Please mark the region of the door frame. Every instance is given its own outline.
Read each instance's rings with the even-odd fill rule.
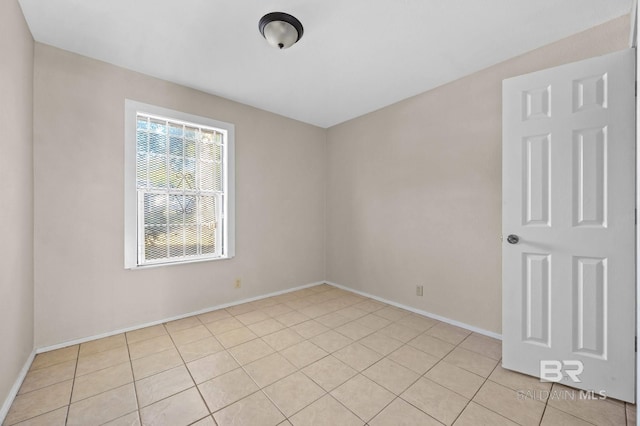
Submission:
[[[638,42],[638,32],[637,28],[638,20],[638,0],[633,0],[630,15],[630,28],[629,47],[636,49],[636,123],[635,127],[636,133],[635,137],[636,159],[636,234],[636,355],[636,393],[636,407],[638,403],[640,391],[640,360],[637,349],[638,330],[640,330],[640,234],[638,231],[638,212],[640,209],[640,156],[638,152],[638,141],[640,117],[640,105],[638,101],[638,90],[637,86],[640,79],[640,68],[638,62],[638,54],[637,50]],[[640,426],[640,417],[636,416],[636,425]]]
[[[637,350],[638,330],[640,330],[640,234],[638,231],[638,212],[640,209],[640,156],[638,150],[638,141],[640,117],[640,105],[638,101],[638,82],[640,79],[640,68],[638,64],[638,54],[637,49],[638,43],[637,20],[638,22],[637,0],[634,0],[631,11],[630,47],[636,49],[636,124],[635,128],[636,132],[635,138],[636,158],[636,259],[636,355],[636,407],[638,403],[640,392],[640,358]],[[640,417],[637,416],[636,425],[640,426]]]

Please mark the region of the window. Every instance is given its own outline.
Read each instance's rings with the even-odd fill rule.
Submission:
[[[234,125],[127,100],[125,106],[125,268],[230,258],[234,256],[234,182],[233,178],[234,138]]]

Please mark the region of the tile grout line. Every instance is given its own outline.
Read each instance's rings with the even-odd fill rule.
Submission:
[[[546,401],[545,402],[545,412],[547,407],[550,407],[563,413],[581,421],[592,425],[597,426],[597,424],[590,421],[577,416],[573,414],[563,410],[562,409],[558,407],[554,407],[553,405],[549,405],[549,401],[552,399],[551,397],[553,393],[553,386],[558,382],[552,382],[552,386],[550,389],[550,394]],[[626,418],[626,408],[625,410],[625,420]]]
[[[394,398],[380,410],[369,420],[364,420],[366,425],[367,424],[376,417],[397,399],[400,399],[412,406],[431,418],[433,418],[432,416],[405,400],[399,395],[395,394],[394,392],[364,375],[363,372],[385,359],[387,359],[392,362],[395,362],[387,357],[387,356],[405,346],[413,347],[407,344],[409,342],[402,342],[402,345],[397,348],[393,351],[386,355],[382,354],[367,346],[360,343],[358,343],[362,345],[366,348],[372,350],[383,357],[378,360],[372,364],[366,367],[361,371],[356,370],[356,374],[348,379],[343,383],[337,386],[334,390],[343,385],[357,376],[360,375],[371,381],[377,385],[390,392],[394,395]],[[401,319],[393,320],[376,315],[380,318],[383,318],[391,322],[380,329],[375,330],[371,333],[354,340],[347,346],[361,341],[367,337],[379,332],[383,329],[393,324],[396,324]],[[373,311],[369,311],[364,315],[355,319],[351,320],[343,325],[351,323],[356,322],[360,319],[365,317],[369,315],[373,315],[384,308],[381,308]],[[427,372],[431,370],[435,365],[434,365],[421,375],[418,375],[417,379],[402,392],[402,393],[412,386],[423,377]],[[410,341],[424,334],[431,328],[437,324],[437,322],[430,327],[422,331],[416,336],[410,340]],[[335,328],[332,328],[332,330],[341,334],[346,337],[351,339],[351,337],[344,334]],[[353,413],[357,417],[361,419],[357,414]],[[343,362],[338,357],[337,359],[341,362]],[[340,401],[337,402],[344,406]],[[393,339],[391,336],[385,336]],[[403,367],[409,369],[407,370],[413,371],[404,366]],[[357,305],[359,302],[351,306]],[[348,407],[344,407],[351,411]],[[415,348],[413,349],[420,350]],[[357,323],[361,325],[361,323]]]
[[[474,401],[473,401],[476,396],[480,391],[484,385],[488,382],[491,375],[498,367],[500,363],[499,359],[498,362],[484,380],[481,386],[479,386],[472,397],[468,401],[465,406],[456,417],[451,425],[455,425],[456,422],[469,406],[473,402],[494,413],[499,416],[515,423],[517,423],[513,420],[509,419],[506,417]]]
[[[74,370],[73,379],[71,390],[69,397],[69,402],[67,406],[67,412],[65,418],[65,425],[67,425],[69,421],[69,418],[73,394],[75,387],[76,377],[79,361],[80,363],[80,345],[78,345],[76,356],[76,361]]]
[[[100,392],[90,396],[84,398],[77,401],[73,402],[73,404],[101,395],[110,391],[116,389],[123,387],[129,384],[134,384],[135,388],[135,378],[132,370],[132,375],[133,379],[132,381]],[[80,377],[85,377],[92,374],[103,371],[110,368],[127,363],[127,361],[119,363],[113,365],[89,372],[80,376],[74,375],[73,379],[67,379],[70,380],[74,380],[74,386],[75,384],[75,379]],[[52,384],[39,389],[43,389],[54,385],[56,384]],[[102,353],[112,349],[101,351],[95,353]],[[153,376],[162,373],[160,372],[144,378]],[[129,357],[128,365],[131,365],[131,361]],[[124,415],[131,414],[128,413]],[[62,382],[58,382],[57,384]]]
[[[65,425],[68,421],[68,417],[71,405],[78,402],[101,395],[111,390],[126,386],[128,383],[109,389],[100,392],[94,395],[89,396],[74,402],[72,400],[73,396],[73,392],[75,389],[76,379],[80,377],[84,377],[107,369],[113,367],[113,366],[104,367],[79,376],[77,374],[78,365],[80,361],[80,354],[81,344],[78,344],[78,351],[75,360],[74,375],[71,378],[57,382],[26,392],[20,395],[25,395],[60,384],[66,381],[72,381],[72,387],[68,404],[24,420],[23,421],[29,420],[43,415],[48,414],[61,408],[67,407],[67,413],[65,419]],[[38,371],[57,366],[74,360],[67,360],[44,367],[33,370],[31,371]],[[88,354],[92,355],[109,351],[118,348],[111,348]],[[124,364],[124,362],[113,365],[115,366]]]
[[[455,367],[462,369],[462,370],[483,378],[483,383],[477,389],[472,397],[468,398],[454,390],[450,389],[446,386],[432,380],[426,376],[427,374],[441,363],[444,362],[446,363],[445,358],[474,334],[472,331],[458,343],[456,344],[432,366],[424,373],[411,385],[404,390],[403,393],[422,378],[429,380],[468,400],[467,402],[462,410],[457,415],[452,424],[454,424],[473,400],[477,394],[489,379],[489,377],[498,366],[500,361],[494,366],[491,372],[485,377],[482,376],[474,372],[452,364]],[[453,343],[440,339],[435,336],[426,333],[440,322],[437,322],[417,336],[405,343],[405,345],[418,350],[423,351],[409,344],[413,340],[423,335],[426,335],[449,344]],[[428,415],[431,416],[410,402],[399,396],[402,400],[411,405],[415,408]],[[496,414],[506,419],[506,417],[489,409]],[[481,353],[471,350],[468,351],[483,355]],[[488,408],[483,406],[483,408]]]
[[[191,329],[199,326],[204,325],[210,336],[199,338],[195,340],[184,343],[183,346],[198,342],[207,339],[211,337],[220,344],[221,350],[213,353],[224,352],[228,354],[238,365],[233,371],[237,368],[241,368],[257,386],[258,390],[247,395],[217,410],[219,412],[236,403],[260,391],[283,416],[285,422],[307,408],[326,396],[338,402],[339,405],[360,419],[360,417],[330,394],[331,392],[356,377],[361,376],[371,381],[382,388],[388,390],[394,396],[389,403],[381,407],[375,406],[376,409],[380,408],[372,418],[373,420],[383,412],[398,399],[400,399],[412,406],[425,415],[433,418],[430,414],[403,399],[401,395],[423,378],[427,380],[432,380],[426,375],[432,370],[443,363],[448,363],[444,359],[460,347],[471,353],[482,355],[488,358],[483,352],[465,348],[462,345],[478,333],[469,332],[462,340],[455,344],[442,356],[437,356],[437,361],[423,373],[418,373],[418,377],[400,392],[396,394],[385,386],[370,378],[363,373],[386,359],[392,362],[397,362],[388,357],[399,350],[406,347],[435,358],[436,357],[409,343],[422,336],[426,336],[451,345],[451,341],[444,340],[444,338],[428,334],[430,330],[442,323],[447,324],[440,321],[427,317],[435,322],[425,329],[418,329],[406,324],[400,323],[404,318],[408,318],[412,315],[419,317],[424,317],[418,314],[409,314],[392,319],[380,314],[382,310],[392,307],[395,308],[393,305],[383,304],[370,298],[349,299],[349,304],[341,300],[345,295],[325,295],[325,297],[319,296],[329,290],[313,292],[307,292],[303,295],[284,301],[280,301],[266,305],[252,304],[256,302],[246,302],[249,306],[237,309],[238,314],[234,315],[222,308],[230,316],[226,318],[233,318],[237,321],[237,316],[253,312],[261,312],[268,317],[263,321],[274,320],[285,327],[262,336],[255,333],[255,336],[249,340],[233,346],[226,347],[220,343],[216,336],[207,326],[212,323],[226,319],[222,318],[205,323],[196,315],[175,320],[178,321],[189,318],[196,318],[197,322],[193,325],[172,332],[177,333]],[[303,370],[308,367],[330,356],[337,358],[339,362],[344,363],[343,361],[333,355],[345,347],[355,344],[356,342],[381,357],[371,364],[361,370],[356,369],[356,374],[352,376],[336,386],[330,391],[326,390]],[[270,386],[291,376],[297,373],[302,373],[303,376],[319,387],[322,391],[321,395],[312,401],[305,403],[305,405],[290,416],[287,416],[269,395],[266,390]],[[254,378],[250,375],[245,367],[250,364],[258,361],[273,354],[278,354],[281,356],[295,367],[294,371],[263,387],[259,386]],[[305,336],[300,336],[302,340],[279,350],[273,347],[264,340],[264,337],[286,330],[288,330],[299,335],[293,327],[311,321],[323,326],[326,330],[320,333],[312,335],[305,333]],[[402,344],[387,354],[366,345],[362,341],[375,334],[379,334],[386,339],[398,340],[392,334],[389,335],[381,331],[393,325],[402,326],[415,332],[420,332],[416,335],[407,340],[409,341],[399,340]],[[305,342],[313,344],[320,347],[326,354],[310,363],[298,368],[297,363],[295,365],[282,353],[289,348]],[[230,350],[247,343],[258,340],[266,344],[273,352],[269,354],[262,356],[242,366],[238,359]],[[465,412],[483,387],[489,382],[496,384],[510,391],[513,391],[510,386],[503,385],[494,381],[490,376],[501,366],[500,359],[497,363],[486,377],[465,368],[452,364],[457,368],[483,378],[482,383],[474,393],[472,397],[468,399],[462,410],[458,413],[453,422],[457,422],[462,414]],[[196,423],[205,419],[205,418],[213,415],[206,402],[200,389],[187,365],[187,363],[174,338],[173,334],[169,331],[168,322],[155,325],[162,325],[165,335],[168,335],[172,345],[171,349],[166,349],[167,352],[172,349],[178,352],[181,362],[180,366],[187,369],[188,374],[198,391],[200,398],[204,402],[209,414],[201,419],[194,421]],[[325,350],[324,347],[318,345],[312,340],[317,337],[330,331],[334,332],[349,339],[350,343],[334,351]],[[361,309],[365,314],[355,318],[344,316],[348,321],[333,327],[326,325],[322,318],[332,315],[349,308]],[[356,323],[372,331],[371,332],[355,340],[345,334],[337,329],[345,325]],[[67,424],[69,420],[70,408],[72,401],[77,379],[84,376],[77,376],[80,359],[81,344],[78,344],[75,360],[75,364],[71,387],[71,393],[69,397],[69,401],[66,406],[67,410],[65,420]],[[133,380],[134,392],[137,408],[138,419],[141,423],[141,413],[139,397],[137,393],[136,380],[133,370],[133,362],[129,345],[129,340],[127,333],[123,333],[128,356],[128,360]],[[297,313],[306,317],[304,321],[287,326],[286,324],[280,322],[276,317],[287,315],[293,312]],[[292,310],[276,316],[268,315],[264,310],[277,304],[281,304]],[[385,320],[389,323],[381,327],[370,327],[371,322],[358,322],[362,319],[371,315]],[[302,303],[296,304],[297,308],[293,308],[285,303],[290,302],[303,301],[307,298],[314,298],[316,301],[310,304]],[[543,402],[545,403],[538,424],[541,424],[546,414],[550,399],[549,398]],[[359,308],[356,305],[370,303],[372,300],[381,306],[367,306],[367,309]],[[245,328],[252,330],[249,326],[262,322],[261,320],[254,323],[246,324],[241,321],[238,328]],[[503,418],[513,421],[499,413],[476,402],[483,408]],[[145,379],[169,371],[171,367],[142,378]],[[627,410],[628,404],[624,403],[623,407],[624,411],[625,421],[628,422],[629,416]],[[465,398],[465,396],[435,381],[433,382],[452,392]],[[133,344],[140,343],[160,336],[152,336],[130,343]],[[574,418],[582,420],[578,417],[561,409],[561,412]],[[184,391],[180,391],[154,402],[155,403],[173,396]],[[193,362],[213,354],[208,354],[189,361]],[[138,359],[142,359],[164,351],[154,352]],[[86,374],[91,374],[111,367],[105,367]],[[42,368],[46,368],[61,364],[68,361],[64,361]],[[397,364],[415,373],[415,371],[401,364]],[[212,380],[230,372],[226,372],[208,380]],[[109,391],[110,389],[91,396],[93,397]],[[96,353],[105,352],[113,348],[97,351]],[[307,314],[303,314],[301,310],[306,310],[312,317]],[[392,346],[385,346],[383,342],[382,348],[387,348]],[[327,318],[327,322],[331,323],[332,319]],[[39,389],[43,389],[56,384],[53,384]],[[317,309],[307,309],[314,306]],[[132,414],[132,412],[124,415],[126,416]],[[252,310],[245,311],[248,307]],[[394,316],[390,311],[389,315]],[[236,330],[232,329],[224,332]],[[379,347],[376,343],[375,347]]]
[[[506,385],[493,380],[489,377],[487,377],[485,382],[491,382],[491,383],[504,388],[511,392],[515,392],[517,394],[518,391],[513,389]],[[510,419],[490,408],[483,405],[478,402],[475,403],[479,405],[484,408],[513,422],[516,420]],[[548,398],[544,403],[540,401],[533,400],[533,401],[544,405],[544,408],[540,420],[539,424],[541,423],[544,417],[544,413],[546,412],[546,408],[548,404]],[[594,424],[590,422],[582,419],[576,416],[559,409],[558,410],[586,423]],[[494,372],[498,367],[502,367],[499,362],[494,369]],[[510,369],[506,371],[511,371]],[[558,409],[553,407],[551,408]]]
[[[258,388],[258,390],[262,392],[269,401],[274,405],[287,421],[289,418],[269,395],[264,391],[267,387],[272,385],[293,375],[299,372],[303,374],[302,369],[299,369],[292,363],[283,355],[278,351],[273,348],[275,351],[274,353],[278,354],[284,358],[288,362],[296,368],[296,371],[286,375],[284,377],[280,378],[274,382],[262,387],[258,384],[254,377],[245,369],[245,366],[258,361],[274,354],[270,354],[258,359],[244,365],[239,363],[240,367],[247,376],[251,378],[251,380],[255,383]],[[309,404],[308,405],[297,411],[294,415],[306,408]],[[227,406],[234,404],[241,400],[238,400]],[[282,350],[295,346],[295,344],[288,347]],[[303,342],[306,341],[308,340],[303,340]],[[296,344],[303,343],[300,342]],[[231,354],[232,358],[234,356]],[[247,397],[241,398],[243,399]],[[323,397],[317,398],[319,399]],[[269,345],[265,342],[269,346]]]
[[[215,411],[216,413],[219,412],[243,399],[255,394],[261,390],[263,394],[267,399],[271,401],[274,406],[278,409],[286,420],[288,419],[287,417],[280,409],[270,397],[264,392],[264,388],[261,388],[255,380],[244,367],[249,364],[242,365],[236,357],[228,350],[233,348],[249,342],[254,341],[259,339],[262,341],[261,336],[256,335],[256,338],[250,340],[239,344],[234,346],[226,347],[218,341],[223,349],[216,353],[222,352],[226,352],[238,365],[238,367],[232,370],[214,377],[201,383],[201,384],[214,379],[222,376],[238,369],[242,369],[245,374],[256,384],[257,390],[245,396],[238,400],[228,404],[222,407]],[[197,384],[195,385],[209,412],[212,417],[214,413],[211,410],[199,389],[199,385]],[[221,334],[231,331],[236,330],[243,327],[248,329],[248,325],[241,322],[242,326],[235,329],[226,331]],[[254,362],[264,358],[272,354],[268,354],[251,362]],[[196,382],[192,375],[190,371],[187,366],[187,369],[194,383]],[[280,353],[265,342],[265,344],[275,351],[274,353]],[[217,339],[214,333],[209,330],[213,338]],[[233,318],[239,321],[236,317],[236,315],[229,313]],[[255,312],[253,311],[248,311],[246,313]],[[181,358],[184,360],[181,353],[180,354]],[[286,376],[278,380],[286,378]],[[260,311],[260,308],[256,309]],[[243,315],[243,313],[237,315]],[[208,354],[204,357],[209,356]],[[186,361],[184,365],[186,366]]]
[[[186,362],[175,341],[171,333],[167,328],[166,325],[168,323],[163,323],[163,325],[174,347],[174,348],[180,357],[182,361],[182,365],[185,369],[189,375],[200,398],[206,409],[207,409],[208,415],[196,421],[191,423],[192,424],[196,423],[210,416],[213,420],[213,414],[210,409],[205,398],[204,397],[196,381],[188,367]],[[160,399],[156,401],[146,406],[150,406],[159,402],[167,399],[186,391],[186,390],[190,389],[190,387],[188,388],[180,391],[167,396],[167,397]],[[195,317],[200,323],[199,325],[200,325],[204,325],[197,315],[195,315],[191,317]],[[205,327],[207,330],[211,335],[211,337],[216,338],[206,326]],[[142,424],[141,413],[140,415],[140,423],[142,426],[143,422]],[[197,327],[198,325],[196,326],[185,329],[183,330],[186,330],[192,328]],[[194,343],[192,342],[188,342],[184,344]],[[209,337],[204,338],[199,340],[204,340],[205,339]],[[139,414],[141,411],[141,409],[139,409]],[[158,374],[163,373],[161,372],[160,372],[156,374]],[[149,376],[147,377],[152,377],[153,375]],[[165,371],[169,371],[170,369],[168,370],[164,370]],[[185,317],[188,318],[192,318],[190,317]],[[184,331],[182,330],[177,330],[180,331]],[[173,367],[176,368],[178,367]]]
[[[538,423],[538,426],[541,426],[546,412],[548,407],[548,398],[547,401],[545,401],[544,407],[542,413],[542,414]]]
[[[306,377],[319,387],[324,391],[324,395],[317,399],[321,399],[325,396],[329,396],[346,409],[353,413],[355,415],[349,408],[345,406],[332,395],[331,396],[331,392],[341,386],[345,383],[350,380],[358,374],[356,370],[356,374],[350,377],[336,386],[330,391],[328,391],[319,383],[311,377],[301,369],[299,371]],[[297,412],[294,414],[296,414],[313,404],[309,404]],[[322,358],[323,359],[327,358],[333,354],[329,353],[328,355]],[[308,367],[316,362],[321,361],[319,360],[313,363],[306,366],[304,368]],[[337,360],[341,362],[343,361]]]
[[[473,396],[470,398],[465,406],[456,417],[451,425],[455,425],[456,422],[469,406],[476,396],[480,391],[485,384],[489,381],[489,378],[498,367],[500,364],[500,358],[497,363],[488,375],[484,379],[483,383],[478,388],[475,392]],[[476,402],[476,403],[484,408],[489,410],[502,417],[508,420],[513,421],[513,420],[507,418],[499,413],[494,412],[494,411],[487,408]],[[459,344],[460,345],[470,337],[474,333],[470,333],[466,338],[462,340]]]
[[[450,354],[457,346],[455,346],[451,349],[434,364],[418,377],[410,386],[405,389],[402,393],[406,392],[407,390],[421,379],[423,378],[431,381],[465,398],[465,397],[450,389],[438,383],[433,381],[426,377],[425,378],[426,374],[433,369],[444,360],[444,358]],[[442,422],[423,410],[412,403],[403,398],[399,395],[398,397],[408,404],[412,406],[421,412],[441,423]],[[425,335],[427,331],[434,327],[437,323],[426,329],[420,334],[413,339],[412,339],[404,345],[420,351],[426,353],[423,351],[410,345],[409,346],[409,342],[420,336]],[[453,425],[457,419],[459,415],[463,412],[466,407],[471,400],[469,400],[463,409],[458,415],[452,424]],[[434,356],[432,355],[427,353],[429,355]]]
[[[129,384],[133,385],[134,394],[136,394],[135,383],[135,379],[133,376],[133,369],[131,365],[131,361],[128,344],[126,342],[126,335],[125,338],[125,345],[124,345],[127,349],[127,355],[129,359],[129,368],[131,368],[131,375],[132,381],[129,383],[127,383],[105,390],[94,395],[91,395],[77,401],[73,402],[73,404],[93,398],[106,393],[115,389],[119,389],[128,385]],[[79,377],[85,377],[92,374],[111,368],[118,365],[125,364],[124,363],[119,363],[84,374],[81,376],[77,376],[77,364],[76,367],[76,371],[74,374],[74,390],[75,388],[75,380]],[[103,353],[118,348],[112,348],[95,352],[90,354],[91,355],[99,353]],[[120,418],[126,416],[134,412],[132,411],[114,419],[107,420],[106,424],[107,423]],[[136,398],[136,412],[139,412],[138,408],[137,395]],[[82,344],[78,344],[78,352],[79,352]],[[78,353],[78,365],[80,362],[80,354]],[[70,411],[72,402],[69,402],[69,410]],[[70,396],[73,397],[73,391]]]
[[[254,383],[258,389],[257,391],[250,394],[246,396],[223,407],[216,411],[217,412],[221,411],[234,404],[248,397],[257,393],[257,392],[261,392],[267,399],[278,411],[284,417],[284,421],[288,421],[288,417],[270,396],[265,392],[265,388],[286,378],[294,374],[300,370],[294,365],[297,370],[281,378],[280,378],[274,382],[262,387],[258,384],[256,380],[245,367],[251,364],[274,354],[278,354],[290,363],[290,361],[285,357],[279,351],[272,347],[268,343],[264,342],[268,346],[275,351],[271,354],[266,355],[250,362],[245,364],[241,364],[237,358],[230,352],[230,355],[238,364],[242,370]],[[262,336],[257,336],[257,338],[249,341],[258,339],[262,340]],[[283,324],[278,321],[279,323],[288,328],[290,328]],[[225,350],[232,349],[230,348],[225,348]],[[243,324],[244,326],[248,328],[248,326]],[[249,342],[245,342],[241,344],[248,343]]]
[[[401,397],[393,392],[382,385],[374,381],[362,373],[374,365],[387,358],[389,354],[385,355],[380,353],[366,345],[359,343],[366,338],[399,321],[399,319],[395,320],[395,321],[375,314],[379,311],[386,308],[382,307],[372,311],[362,311],[366,314],[357,318],[351,319],[347,322],[337,327],[329,328],[332,330],[354,341],[344,347],[357,343],[358,343],[364,347],[382,356],[383,357],[372,364],[366,367],[361,371],[356,370],[356,374],[348,379],[343,383],[335,387],[334,390],[338,388],[359,375],[371,381],[382,388],[390,392],[394,397],[392,400],[378,411],[376,413],[371,419],[367,420],[363,420],[366,425],[388,407],[394,401],[399,398],[405,401]],[[373,331],[357,339],[354,339],[350,336],[348,336],[336,328],[338,328],[351,323],[356,323]],[[389,323],[381,328],[376,329],[372,329],[369,327],[362,324],[359,320],[370,315],[374,315],[378,317],[389,321]],[[344,407],[351,412],[358,418],[363,419],[343,404],[339,400],[335,400]],[[427,373],[426,372],[419,376],[412,384],[407,387],[407,389],[414,384]],[[437,324],[437,323],[424,330],[414,338],[426,333],[425,332]],[[407,342],[402,342],[403,344],[390,353],[392,353],[404,346],[407,346]],[[431,418],[434,418],[417,407],[413,407]],[[364,301],[355,303],[349,306],[353,307],[360,303],[367,302],[366,298]],[[390,338],[394,340],[398,340],[390,336],[385,336]],[[341,362],[343,362],[338,357],[337,359]],[[331,395],[331,397],[336,398]],[[330,395],[330,392],[327,393]]]
[[[168,335],[172,341],[175,350],[176,349],[177,351],[177,345],[176,345],[172,335],[171,334],[168,330],[166,326],[164,326],[164,328],[166,335]],[[373,330],[373,332],[367,335],[362,337],[358,340],[354,341],[356,342],[361,340],[372,334],[376,333],[377,332],[381,330],[379,329],[377,330]],[[154,337],[149,337],[132,343],[136,343],[151,339],[152,338],[157,337],[161,337],[159,336],[152,336]],[[308,338],[306,338],[302,337],[306,340],[303,341],[310,341],[313,337],[314,339],[315,335]],[[380,310],[382,309],[379,309],[375,311],[368,312],[368,314],[375,314],[375,312]],[[184,359],[180,353],[181,358],[183,362],[183,365],[187,363],[184,360]],[[387,326],[392,324],[396,322],[396,321],[389,320],[390,322],[391,323],[385,326]],[[378,362],[386,357],[386,355],[380,354],[381,355],[384,357],[382,358],[375,363],[377,363]],[[128,340],[125,334],[125,339],[127,343],[127,351],[128,349]],[[311,319],[306,321],[314,320],[321,316],[317,316],[317,317]],[[128,350],[129,358],[129,362],[131,363],[130,353]],[[358,318],[351,321],[349,322],[353,322],[357,321]],[[230,347],[231,348],[225,348],[224,350],[228,352],[228,349],[232,348]],[[297,369],[297,371],[301,371],[303,369]],[[427,329],[422,333],[424,334],[428,329]],[[259,336],[255,338],[257,339],[260,338]],[[277,353],[282,352],[280,351],[276,351]],[[360,372],[356,373],[359,374],[363,374]],[[230,355],[235,359],[231,353]],[[195,380],[193,380],[193,376],[192,379],[194,382],[195,384]],[[329,330],[332,330],[332,328],[329,328]],[[99,351],[101,352],[105,352],[106,350],[104,351]],[[325,357],[329,355],[329,353],[325,356]],[[316,362],[320,360],[317,360],[313,362]],[[157,373],[155,374],[160,374],[161,372]],[[190,342],[189,342],[185,344],[192,343]],[[284,377],[280,379],[281,381]],[[136,400],[137,398],[137,393],[136,395]],[[353,306],[353,304],[349,306]],[[433,327],[435,324],[431,326]],[[215,334],[213,337],[215,338]],[[239,314],[237,315],[242,315],[240,314]],[[289,327],[287,328],[292,328],[290,327]],[[183,331],[181,330],[180,330],[178,331]],[[254,339],[253,339],[251,340],[256,340]],[[238,345],[237,345],[235,346],[240,346]],[[370,367],[371,366],[367,367],[370,368]],[[357,304],[359,303],[354,303]],[[135,388],[135,383],[134,386]],[[360,318],[362,318],[361,316]],[[245,341],[244,343],[246,343]],[[302,343],[301,341],[300,343]],[[106,368],[108,368],[107,366]],[[98,369],[97,371],[99,371]],[[294,374],[293,372],[292,374]],[[287,375],[286,377],[288,377]],[[103,391],[102,393],[104,393]],[[246,325],[245,326],[246,328]],[[77,366],[76,367],[77,369]],[[268,398],[268,395],[267,396]],[[139,404],[138,405],[139,407]]]
[[[133,361],[131,358],[131,352],[129,346],[129,339],[126,332],[122,334],[124,334],[125,342],[126,347],[130,365],[133,382],[133,386],[134,394],[136,402],[136,411],[138,420],[141,426],[143,424],[142,422],[141,415],[140,404],[137,391],[136,380],[135,375],[133,369]]]
[[[323,388],[311,378],[306,375],[302,370],[308,366],[325,358],[331,355],[331,353],[326,351],[324,351],[328,353],[319,359],[314,361],[310,364],[303,366],[303,368],[299,368],[294,365],[294,367],[296,367],[296,371],[292,372],[292,373],[280,378],[275,382],[261,388],[260,386],[244,367],[245,367],[245,365],[241,365],[241,367],[245,373],[249,376],[263,393],[272,403],[281,413],[285,418],[286,422],[287,421],[289,420],[291,416],[287,416],[280,408],[276,403],[268,394],[265,390],[267,387],[272,385],[293,375],[299,372],[305,377],[309,378],[312,382],[319,386],[321,390],[322,388],[323,393],[320,397],[313,401],[312,401],[294,413],[293,412],[292,416],[296,414],[305,409],[320,399],[327,395],[328,395],[335,400],[335,398],[327,391]],[[284,359],[291,363],[286,357],[287,356],[282,355],[281,352],[289,348],[301,343],[306,342],[311,342],[311,339],[315,337],[320,334],[316,334],[318,335],[309,336],[311,337],[307,338],[305,336],[301,336],[303,339],[303,341],[287,347],[286,348],[282,348],[282,350],[275,350],[275,348],[271,348],[277,353],[284,357]],[[315,317],[311,317],[305,321],[302,322],[302,323],[313,320],[317,322],[319,322],[315,319],[324,315],[319,315]],[[339,404],[349,411],[352,412],[349,408],[344,406],[343,404],[336,400]],[[290,329],[298,324],[294,324],[291,326],[286,326],[285,324],[286,329]],[[295,311],[303,315],[308,316],[296,309],[292,309]],[[270,355],[266,355],[266,356],[253,361],[251,362],[255,362],[268,356]],[[346,381],[351,380],[351,379],[356,376],[353,376]],[[353,413],[357,418],[361,418],[354,413]],[[335,330],[332,328],[326,327],[330,330]],[[262,339],[259,335],[258,338],[262,340]],[[355,375],[361,374],[359,372]],[[294,332],[295,334],[295,330],[291,330]],[[252,363],[250,363],[245,364],[248,365]],[[233,354],[230,355],[233,357]],[[269,346],[271,345],[266,344]],[[238,401],[234,402],[235,403]],[[228,404],[231,405],[233,404]]]
[[[19,387],[16,397],[30,394],[34,392],[46,389],[60,384],[66,381],[72,381],[72,388],[69,397],[69,403],[63,406],[55,408],[50,410],[25,419],[21,420],[16,423],[12,423],[12,425],[28,421],[66,407],[67,411],[65,417],[65,423],[66,425],[73,392],[73,387],[75,380],[75,369],[77,369],[77,364],[78,360],[76,354],[76,365],[74,368],[74,376],[68,379],[46,385],[21,394],[19,392]],[[29,369],[27,372],[42,370],[46,368],[57,366],[73,360],[69,360],[57,363],[48,366],[33,370]],[[10,426],[4,418],[2,425]],[[7,418],[10,411],[11,405],[7,413]],[[14,401],[15,404],[15,398]]]

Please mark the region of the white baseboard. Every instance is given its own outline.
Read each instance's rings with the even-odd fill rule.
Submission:
[[[0,424],[4,424],[3,423],[16,396],[22,384],[33,361],[36,354],[36,350],[32,350],[17,378],[9,392],[0,410]]]
[[[34,349],[25,364],[0,410],[0,425],[4,420],[31,365],[36,354],[66,347],[147,327],[206,313],[213,311],[288,293],[326,283],[334,287],[366,297],[403,309],[480,334],[497,339],[502,340],[502,335],[438,315],[360,291],[335,283],[327,281],[320,281],[263,295],[227,303],[204,309],[129,327],[69,341],[54,345]]]
[[[143,328],[189,317],[194,315],[198,315],[225,308],[241,304],[284,294],[326,283],[324,281],[320,281],[312,283],[262,295],[254,297],[219,305],[212,307],[155,321],[95,335],[64,342],[59,344],[36,348],[31,352],[13,386],[7,396],[0,410],[0,424],[2,424],[10,408],[13,403],[31,365],[34,359],[36,354],[71,346],[114,335]]]
[[[415,308],[392,301],[367,293],[356,290],[342,285],[327,281],[324,281],[328,284],[341,289],[366,297],[394,306],[406,310],[446,323],[480,334],[500,340],[502,340],[502,335],[497,333],[486,330],[458,321]]]
[[[199,315],[213,311],[263,299],[288,293],[326,283],[324,281],[320,281],[292,288],[254,297],[219,305],[212,307],[155,321],[103,333],[98,335],[94,335],[64,342],[59,344],[42,347],[36,349],[36,353],[41,353],[91,341],[103,338],[160,324],[196,315]]]

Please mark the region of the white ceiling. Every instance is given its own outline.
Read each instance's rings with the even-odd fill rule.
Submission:
[[[19,0],[28,24],[37,41],[323,127],[328,127],[415,95],[533,49],[628,13],[633,0],[258,0]],[[304,37],[289,50],[279,51],[269,46],[258,31],[258,21],[265,13],[281,10],[296,16],[304,25]]]

